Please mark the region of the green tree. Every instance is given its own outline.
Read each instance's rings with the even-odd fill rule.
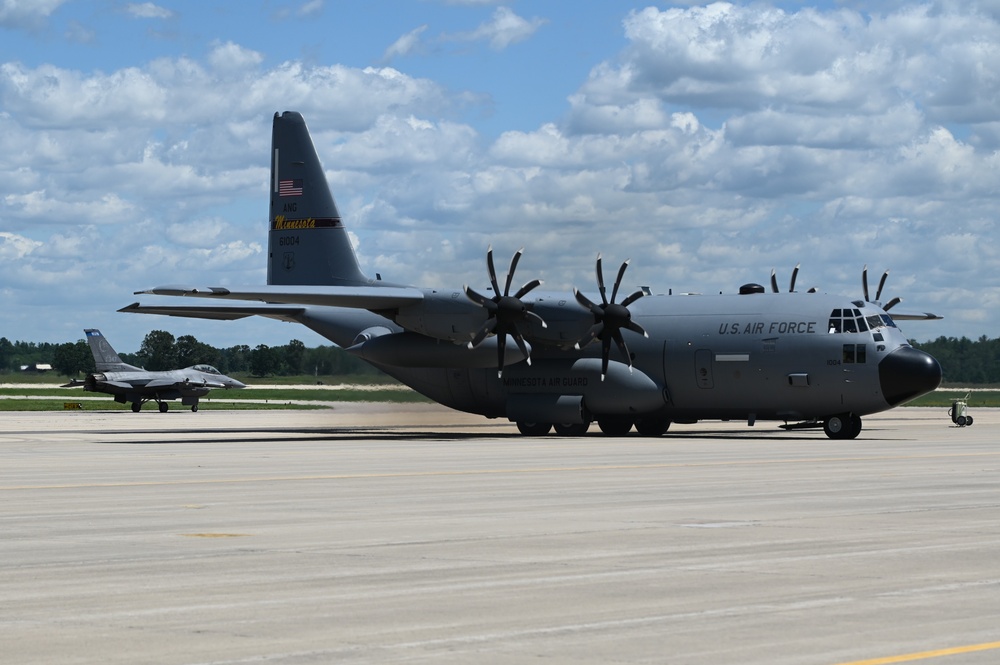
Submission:
[[[51,364],[56,372],[67,377],[76,377],[94,372],[96,368],[92,353],[88,344],[81,339],[74,343],[66,343],[54,346]]]
[[[190,335],[186,335],[178,338],[176,344],[179,367],[186,367],[198,364],[203,364],[218,365],[220,356],[219,350],[207,344],[200,342],[194,337]]]
[[[264,344],[260,344],[250,352],[250,356],[249,361],[251,374],[256,377],[263,377],[275,374],[280,364],[280,357],[272,348]]]
[[[167,331],[152,331],[145,336],[138,354],[143,360],[141,365],[151,371],[158,371],[178,368],[178,353],[174,336]]]

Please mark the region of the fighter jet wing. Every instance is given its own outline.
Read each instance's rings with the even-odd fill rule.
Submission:
[[[219,299],[259,301],[269,303],[330,306],[372,310],[392,309],[421,302],[424,297],[421,290],[409,287],[350,286],[279,286],[275,285],[243,287],[195,287],[170,285],[137,292],[136,295],[143,294],[192,297]]]

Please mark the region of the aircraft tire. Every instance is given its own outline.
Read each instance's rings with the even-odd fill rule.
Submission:
[[[165,413],[168,411],[169,405],[165,402],[160,402],[158,405],[159,410],[161,413]]]
[[[133,401],[131,406],[131,410],[136,413],[138,413],[141,409],[141,402],[137,401]]]
[[[618,437],[627,435],[631,430],[633,426],[633,420],[625,416],[606,416],[597,420],[598,424],[601,430],[605,435]]]
[[[862,428],[862,422],[860,417],[851,413],[844,413],[831,416],[824,421],[824,431],[829,438],[838,440],[853,439],[859,435]]]
[[[578,424],[554,424],[553,426],[556,433],[561,436],[567,436],[572,437],[585,435],[589,428],[589,423],[582,423]]]
[[[664,435],[669,429],[671,422],[668,418],[662,417],[646,417],[636,419],[635,424],[636,431],[642,436],[647,437],[658,437]]]
[[[517,421],[516,425],[520,433],[525,436],[544,436],[550,432],[552,425],[549,423],[537,423],[533,422]]]

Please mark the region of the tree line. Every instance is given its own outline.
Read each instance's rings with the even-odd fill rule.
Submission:
[[[146,335],[137,353],[118,352],[124,362],[153,371],[176,369],[198,364],[210,364],[225,374],[246,374],[254,377],[316,375],[328,376],[347,375],[381,376],[382,372],[335,346],[306,347],[303,342],[294,339],[282,346],[258,345],[252,348],[246,344],[225,348],[217,348],[199,341],[194,336],[186,335],[175,338],[170,332],[155,330]],[[0,372],[16,372],[24,365],[50,364],[55,372],[66,377],[81,377],[96,370],[94,359],[88,343],[82,339],[75,342],[58,344],[48,343],[12,342],[0,336]]]
[[[151,331],[144,339],[137,354],[119,353],[122,361],[151,370],[175,369],[201,363],[213,365],[225,374],[242,373],[257,377],[309,375],[381,375],[380,371],[335,346],[306,347],[301,341],[293,339],[286,345],[272,347],[262,344],[252,348],[247,345],[218,348],[203,343],[189,335],[176,338],[167,331]],[[977,340],[941,336],[934,340],[921,343],[911,340],[911,344],[928,352],[942,364],[944,382],[967,384],[1000,384],[1000,338],[990,339],[984,335]],[[77,377],[96,370],[89,346],[85,340],[64,344],[15,342],[0,336],[0,372],[14,372],[24,365],[50,363],[56,372],[67,377]]]

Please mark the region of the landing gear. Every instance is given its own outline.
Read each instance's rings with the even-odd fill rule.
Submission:
[[[525,436],[544,436],[550,432],[552,425],[549,423],[541,423],[518,421],[516,424],[520,433]]]
[[[158,408],[161,414],[162,413],[166,413],[168,410],[169,406],[167,402],[159,402],[158,404]]]
[[[141,409],[141,401],[136,401],[132,402],[131,406],[131,410],[136,413],[138,413]]]
[[[860,434],[862,427],[862,422],[860,416],[852,413],[844,413],[831,416],[825,420],[823,427],[826,434],[830,439],[835,439],[839,440],[856,438]]]
[[[584,435],[588,431],[590,423],[586,421],[585,423],[575,424],[554,424],[553,426],[555,433],[561,436],[575,437]]]
[[[671,422],[668,418],[662,417],[643,417],[636,419],[635,424],[636,431],[642,436],[647,437],[659,437],[666,433],[670,426]]]
[[[633,420],[626,416],[608,416],[597,419],[598,424],[602,432],[608,436],[624,436],[628,434],[632,428],[633,424]]]

